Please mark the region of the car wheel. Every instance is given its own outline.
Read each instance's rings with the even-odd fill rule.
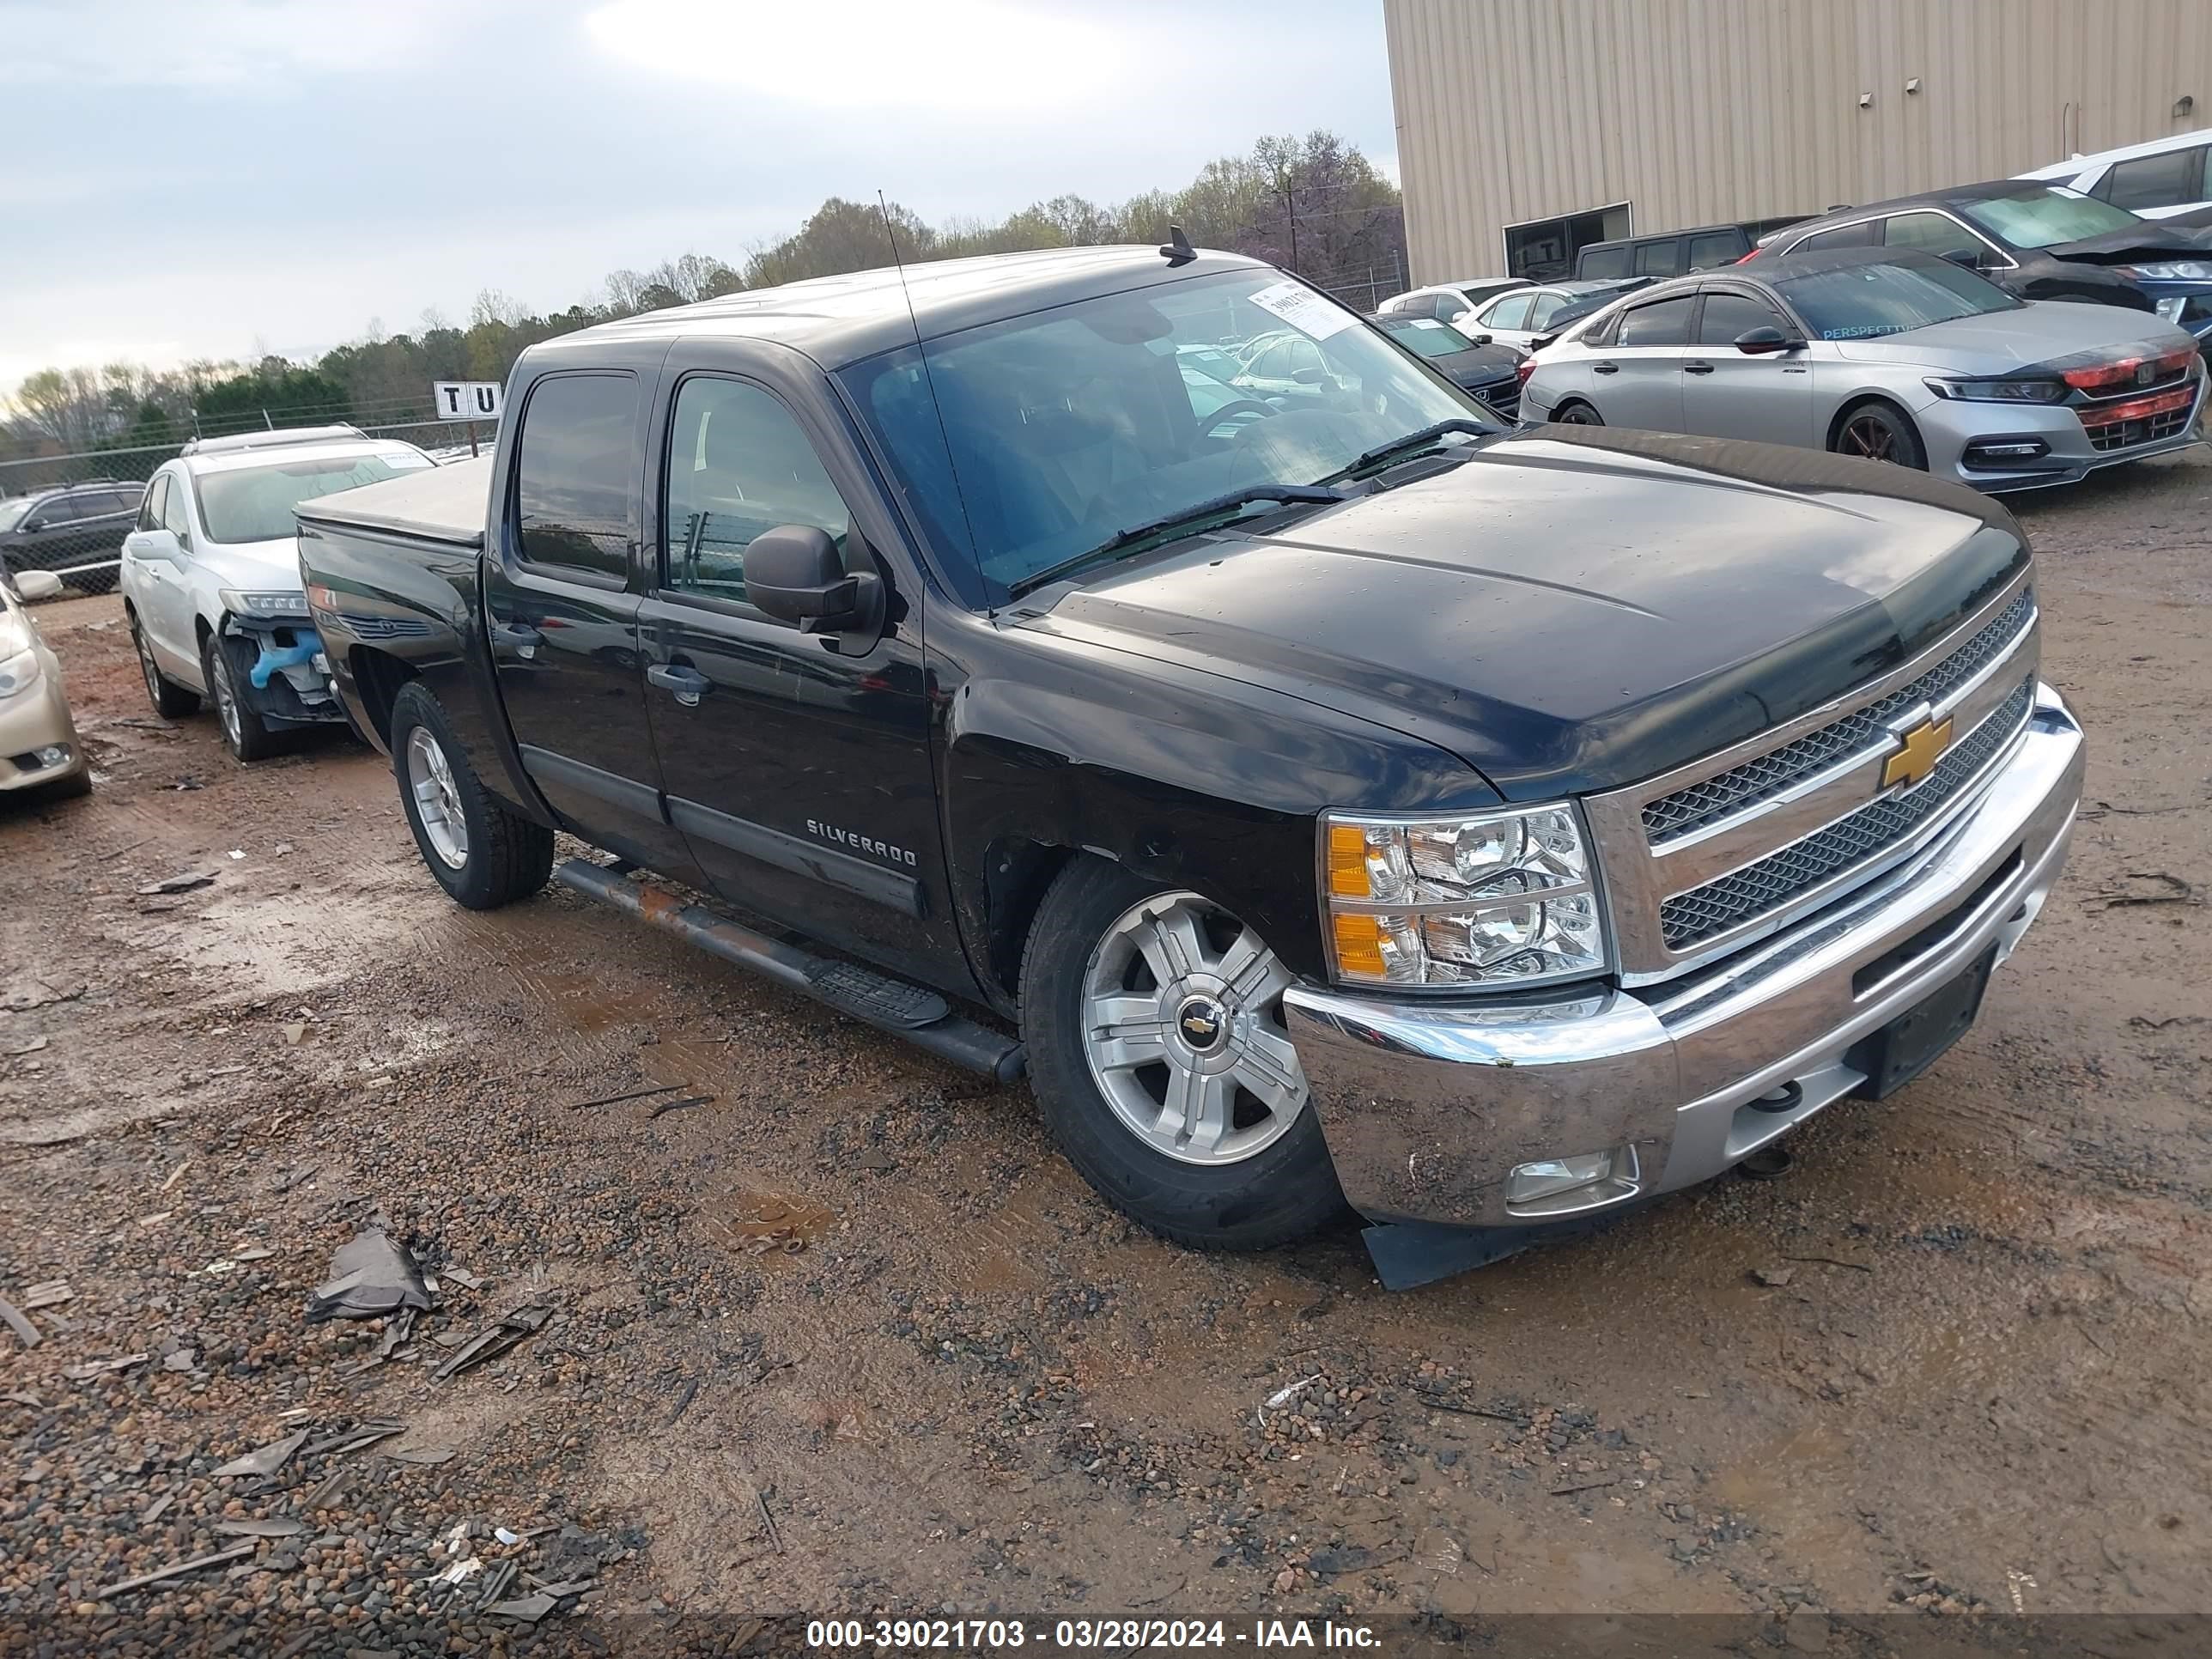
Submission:
[[[1596,427],[1604,424],[1596,410],[1586,403],[1571,400],[1558,406],[1552,418],[1554,423]]]
[[[1829,447],[1835,453],[1893,463],[1917,470],[1925,470],[1925,452],[1910,421],[1892,404],[1869,400],[1847,410],[1836,426]]]
[[[161,671],[135,612],[130,616],[131,631],[146,688],[156,714],[165,719],[176,719],[192,714],[200,706],[200,696],[168,679]]]
[[[241,763],[252,763],[275,754],[281,745],[278,734],[263,722],[258,712],[244,702],[240,685],[244,674],[228,642],[221,635],[210,635],[203,644],[204,678],[222,731],[225,745]]]
[[[1067,1158],[1108,1202],[1157,1234],[1200,1248],[1258,1250],[1304,1237],[1340,1218],[1346,1208],[1297,1054],[1283,1024],[1281,998],[1292,976],[1255,931],[1195,892],[1159,889],[1103,860],[1084,857],[1065,869],[1040,906],[1025,952],[1019,989],[1030,1073],[1048,1126]]]
[[[391,720],[391,749],[405,814],[425,864],[451,897],[468,909],[494,909],[538,892],[549,880],[554,854],[554,832],[515,813],[482,787],[437,698],[417,683],[401,689]]]

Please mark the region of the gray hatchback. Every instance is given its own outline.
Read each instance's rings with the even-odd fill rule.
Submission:
[[[1523,391],[1522,421],[1638,427],[1821,448],[1923,469],[1990,492],[2075,481],[2093,469],[2162,453],[2198,442],[2207,374],[2195,339],[2149,313],[2104,305],[2021,301],[1958,264],[1909,250],[1862,248],[1798,255],[1642,289],[1534,355]]]

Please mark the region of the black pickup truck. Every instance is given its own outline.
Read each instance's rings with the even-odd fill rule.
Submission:
[[[495,455],[301,506],[302,574],[341,697],[392,758],[406,812],[429,871],[463,905],[501,906],[559,879],[938,1054],[1007,1079],[1025,1070],[1059,1144],[1103,1196],[1158,1232],[1203,1246],[1268,1246],[1356,1209],[1382,1233],[1574,1224],[1723,1171],[1842,1096],[1889,1094],[1956,1038],[2056,880],[2081,788],[2081,733],[2039,673],[2031,554],[2002,507],[1904,470],[1777,447],[1606,429],[1505,428],[1412,354],[1294,278],[1177,241],[1165,247],[1063,250],[834,277],[658,312],[532,347],[514,368]],[[1314,341],[1325,367],[1309,397],[1219,402],[1177,355],[1287,329]],[[552,866],[556,828],[613,855]]]

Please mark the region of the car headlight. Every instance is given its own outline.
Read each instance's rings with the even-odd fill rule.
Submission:
[[[2131,268],[2138,276],[2157,279],[2212,280],[2212,261],[2186,259],[2137,264]]]
[[[2182,319],[2188,302],[2186,296],[2176,295],[2155,300],[2154,308],[2158,315],[2168,321],[2179,322]]]
[[[298,591],[246,591],[225,589],[219,593],[225,608],[232,613],[267,618],[306,617],[310,614],[305,594]]]
[[[1502,987],[1588,976],[1605,969],[1608,951],[1585,838],[1574,807],[1557,804],[1453,818],[1380,818],[1331,814],[1324,818],[1322,886],[1327,897],[1330,962],[1339,981],[1426,987]]]
[[[41,668],[35,650],[26,647],[0,661],[0,698],[10,697],[30,688],[40,678]]]
[[[1956,400],[2045,404],[2056,404],[2064,399],[2069,387],[2062,380],[2035,379],[2009,380],[1929,380],[1924,383],[1940,398]]]

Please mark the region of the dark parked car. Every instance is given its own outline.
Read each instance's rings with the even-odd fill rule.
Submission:
[[[102,479],[56,488],[0,501],[0,565],[11,571],[38,568],[57,571],[70,587],[88,593],[106,592],[115,587],[123,539],[132,530],[145,489],[142,483]]]
[[[1528,353],[1480,335],[1472,339],[1454,326],[1427,318],[1378,313],[1371,320],[1395,341],[1412,351],[1508,422],[1516,419],[1520,392],[1519,368]]]
[[[1170,246],[1060,249],[844,276],[654,312],[531,346],[515,364],[495,456],[301,504],[298,556],[339,696],[394,763],[403,808],[428,872],[459,904],[485,909],[530,898],[551,878],[824,1004],[812,1040],[833,1050],[855,1019],[1006,1081],[1025,1072],[1057,1143],[1103,1198],[1167,1237],[1221,1249],[1273,1245],[1358,1210],[1388,1282],[1406,1282],[1389,1239],[1583,1222],[1723,1171],[1839,1098],[1900,1089],[1962,1033],[2057,877],[2082,780],[2081,732],[2041,677],[2033,559],[2011,515],[1950,483],[1814,452],[1604,428],[1510,430],[1323,293],[1248,258]],[[1357,397],[1341,406],[1197,405],[1174,346],[1289,325]],[[765,929],[642,877],[647,869],[714,894]],[[554,862],[556,830],[615,854]]]
[[[2155,312],[2204,343],[2212,339],[2212,231],[2150,220],[2073,190],[2034,180],[2005,179],[1937,191],[1835,212],[1800,224],[1763,243],[1753,259],[1844,246],[1877,246],[1919,249],[1966,264],[2021,298],[2102,303]]]
[[[1751,253],[1764,235],[1799,222],[1804,216],[1786,216],[1641,235],[1585,245],[1577,252],[1574,276],[1579,280],[1639,276],[1655,280],[1714,269],[1735,263]]]

